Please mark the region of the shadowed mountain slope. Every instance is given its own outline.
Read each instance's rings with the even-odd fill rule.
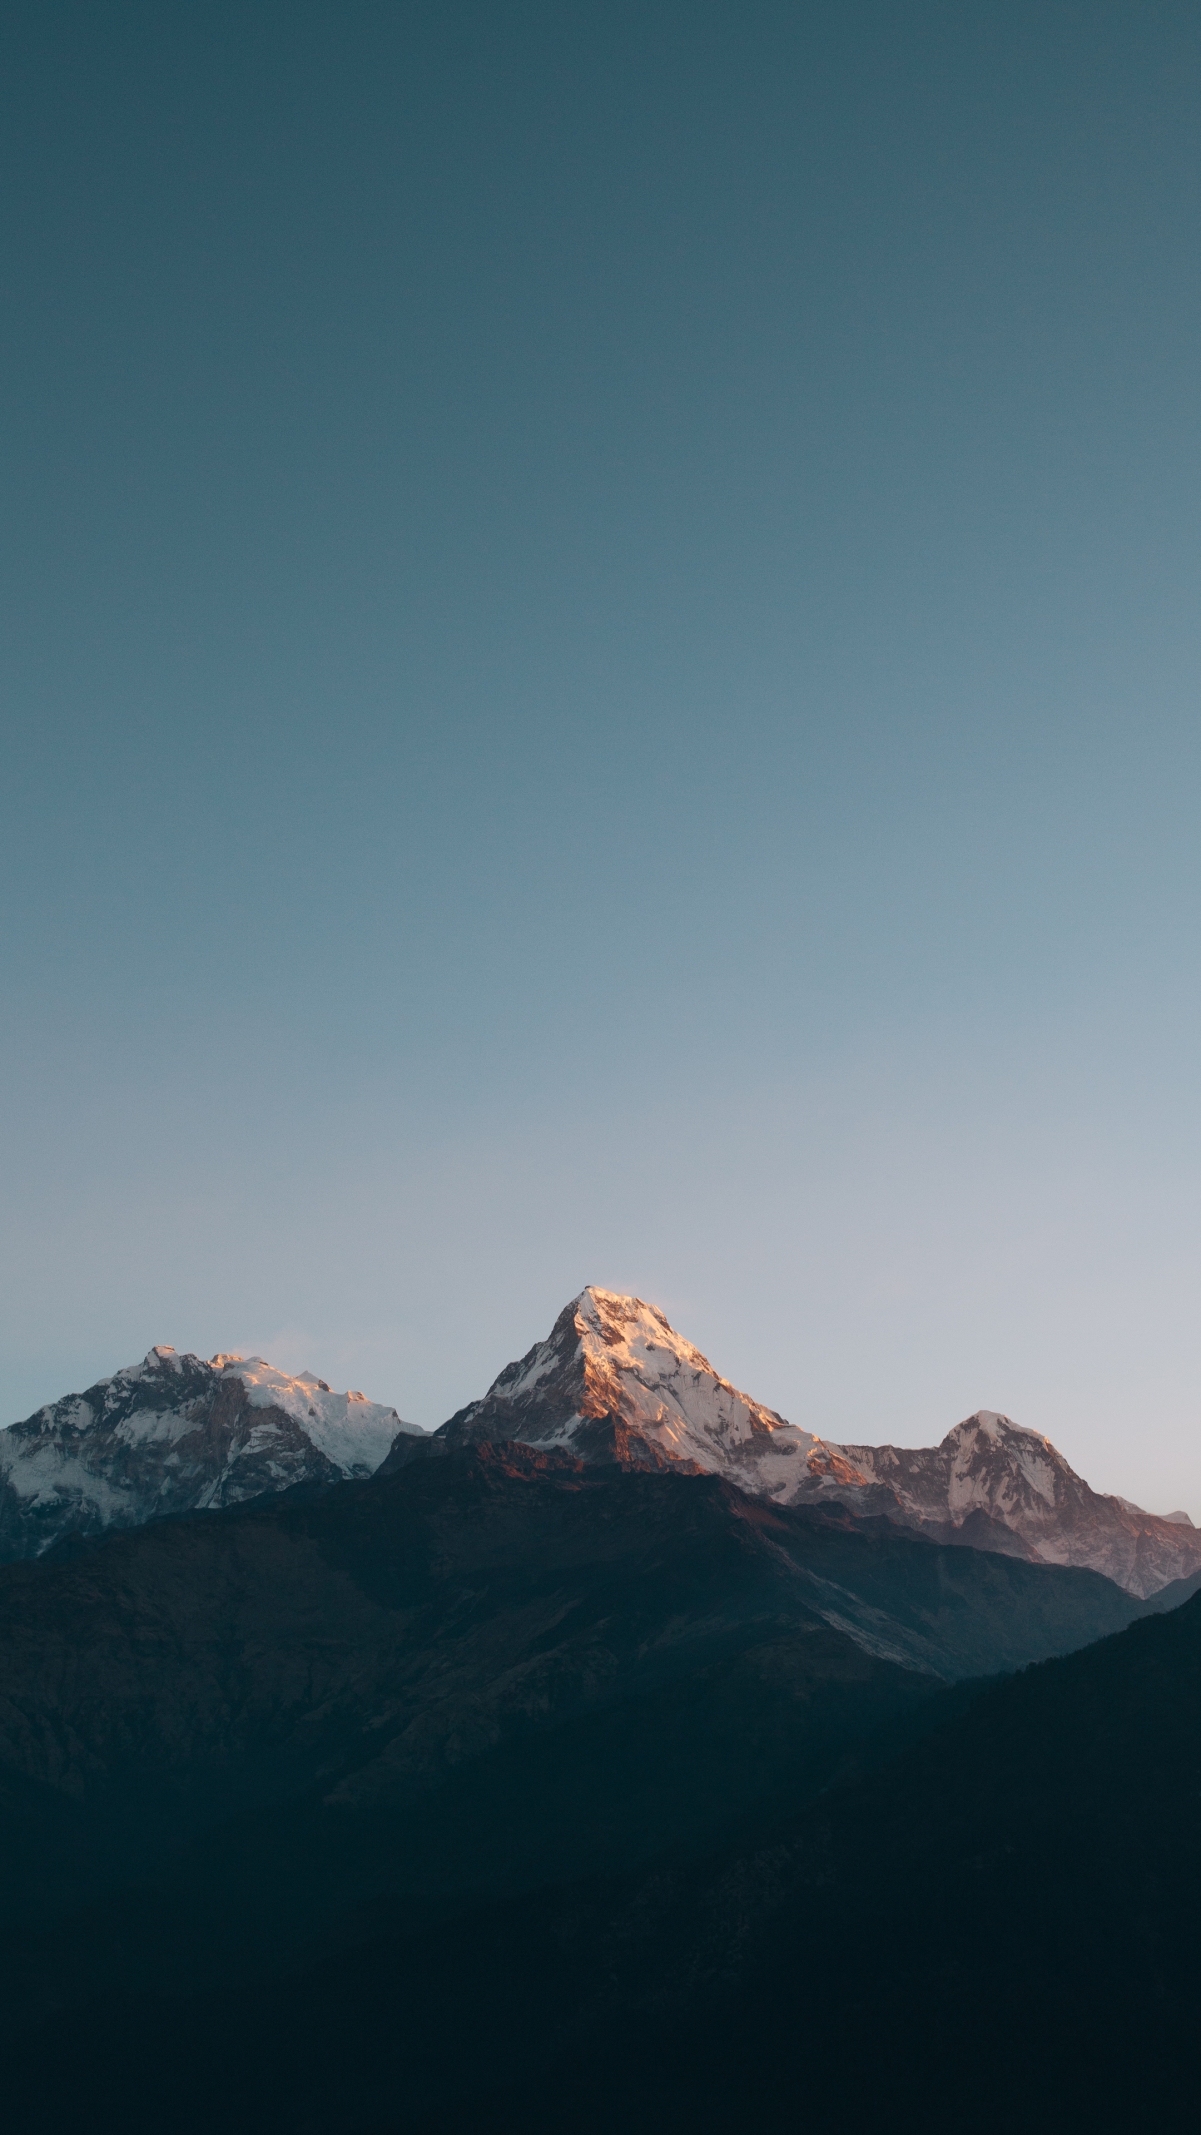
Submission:
[[[778,1600],[791,1565],[830,1578],[872,1610],[891,1587],[896,1621],[986,1621],[991,1601],[963,1583],[982,1567],[1006,1585],[1008,1609],[1033,1585],[1093,1587],[1092,1578],[752,1505],[713,1479],[589,1471],[481,1450],[383,1481],[113,1539],[69,1564],[7,1574],[47,1586],[44,1623],[78,1621],[87,1575],[94,1606],[116,1567],[116,1616],[146,1635],[157,1550],[174,1535],[259,1549],[265,1520],[275,1577],[293,1548],[348,1581],[342,1623],[359,1638],[374,1610],[412,1611],[435,1582],[445,1602],[424,1620],[423,1663],[449,1697],[414,1767],[411,1716],[442,1700],[430,1681],[405,1718],[397,1681],[354,1706],[409,1740],[383,1790],[355,1791],[375,1761],[342,1716],[315,1756],[329,1760],[316,1788],[211,1824],[192,1806],[194,1840],[60,1921],[8,1935],[1,1994],[9,2105],[36,2135],[71,2126],[332,2135],[735,2127],[779,2122],[826,2135],[889,2127],[1002,2131],[1187,2125],[1198,1980],[1198,1788],[1201,1784],[1201,1600],[992,1687],[941,1687]],[[255,1655],[249,1614],[230,1614],[232,1571],[201,1642],[223,1623],[229,1651],[212,1664],[227,1693]],[[197,1737],[159,1749],[177,1802],[189,1800],[177,1763]],[[162,1618],[174,1667],[189,1654],[173,1604]],[[88,1816],[108,1798],[97,1773],[68,1806]],[[175,1725],[169,1703],[139,1737],[139,1758]],[[486,1669],[467,1652],[490,1621]]]
[[[517,1961],[554,1949],[558,1975],[571,1980],[554,2011],[567,2050],[530,2057],[520,2080],[470,2079],[418,2127],[432,2135],[471,2123],[500,2135],[551,2135],[572,2100],[579,2129],[795,2125],[821,2135],[865,2135],[882,2127],[1007,2135],[1190,2127],[1195,2124],[1197,2008],[1201,1987],[1201,1595],[1177,1610],[995,1686],[874,1771],[731,1848],[609,1886],[591,1885],[510,1912],[504,1924]],[[405,2122],[385,2109],[363,2123],[374,2135],[394,2135]],[[496,1935],[500,1919],[481,1914],[477,1930]]]
[[[931,1544],[840,1511],[768,1506],[714,1477],[584,1466],[567,1455],[480,1446],[390,1475],[165,1521],[77,1547],[71,1556],[0,1570],[0,1780],[10,1807],[3,1868],[9,1918],[41,1923],[139,1881],[151,1894],[51,1936],[39,1961],[24,1953],[7,1987],[7,2007],[86,1992],[89,1979],[185,1977],[285,1965],[331,1937],[357,1937],[387,1894],[420,1914],[693,1841],[766,1804],[823,1786],[878,1726],[918,1715],[942,1685],[1071,1649],[1130,1619],[1140,1605],[1098,1575]]]

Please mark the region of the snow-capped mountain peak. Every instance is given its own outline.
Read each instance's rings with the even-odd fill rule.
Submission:
[[[1201,1568],[1201,1535],[1184,1514],[1159,1519],[1124,1500],[1094,1493],[1046,1437],[991,1409],[980,1409],[949,1430],[938,1445],[916,1449],[832,1443],[741,1392],[646,1300],[589,1285],[562,1310],[548,1336],[500,1373],[489,1389],[430,1436],[356,1390],[338,1393],[310,1370],[289,1375],[260,1357],[221,1352],[207,1360],[158,1343],[136,1364],[0,1432],[0,1558],[37,1555],[63,1535],[138,1523],[159,1514],[216,1507],[303,1482],[330,1482],[395,1471],[415,1456],[491,1439],[569,1450],[580,1459],[721,1475],[747,1493],[785,1505],[831,1503],[892,1520],[930,1536],[1065,1565],[1089,1565],[1142,1596]]]
[[[950,1518],[958,1524],[975,1510],[1013,1526],[1016,1513],[1052,1509],[1074,1485],[1085,1488],[1047,1438],[1018,1425],[1000,1412],[981,1410],[952,1428],[937,1447],[911,1450],[892,1447],[847,1446],[844,1450],[866,1475],[893,1488],[905,1509],[921,1519]]]
[[[438,1435],[451,1445],[491,1438],[517,1438],[542,1446],[567,1446],[589,1458],[617,1457],[641,1465],[681,1465],[699,1469],[730,1468],[741,1477],[781,1431],[781,1442],[814,1444],[811,1434],[798,1432],[716,1373],[702,1353],[674,1330],[659,1309],[641,1299],[589,1286],[564,1308],[549,1335],[501,1373],[483,1398],[452,1417]],[[398,1447],[396,1465],[407,1450]]]
[[[589,1285],[560,1314],[549,1336],[500,1373],[485,1395],[450,1418],[429,1444],[432,1452],[486,1439],[515,1439],[543,1447],[563,1447],[585,1459],[716,1472],[750,1493],[784,1504],[833,1502],[950,1540],[1056,1563],[1090,1565],[1138,1594],[1148,1594],[1201,1566],[1201,1533],[1183,1522],[1163,1520],[1093,1492],[1046,1437],[986,1408],[953,1426],[937,1446],[915,1449],[833,1443],[786,1420],[735,1387],[647,1301]],[[399,1441],[385,1466],[404,1466],[418,1448]]]
[[[347,1477],[372,1474],[387,1454],[399,1431],[414,1433],[417,1427],[403,1424],[394,1408],[372,1402],[360,1391],[337,1393],[308,1370],[294,1377],[274,1368],[262,1358],[231,1355],[219,1360],[222,1378],[238,1380],[244,1387],[251,1409],[278,1409],[295,1420],[309,1440]]]
[[[361,1393],[337,1393],[309,1371],[293,1377],[259,1358],[222,1352],[207,1361],[160,1343],[134,1364],[0,1432],[0,1557],[37,1555],[63,1535],[136,1524],[163,1513],[216,1507],[303,1482],[367,1477],[376,1470],[399,1435],[425,1436],[388,1406],[367,1401]]]

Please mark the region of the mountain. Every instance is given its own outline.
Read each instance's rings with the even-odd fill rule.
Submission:
[[[507,1998],[501,1983],[474,2066],[418,2127],[419,2135],[451,2135],[458,2127],[556,2135],[572,2099],[571,2124],[586,2135],[677,2126],[711,2135],[733,2128],[799,2124],[813,2135],[954,2134],[1185,2129],[1196,2124],[1196,2012],[1201,1993],[1201,1831],[1196,1813],[1201,1750],[1201,1595],[1177,1611],[987,1688],[964,1708],[945,1703],[939,1725],[799,1811],[740,1832],[731,1845],[672,1859],[610,1885],[578,1884],[462,1923],[459,1951],[473,1943],[484,1965],[503,1947],[515,1984]],[[533,2000],[542,2014],[543,2049],[523,2044],[519,2011]],[[380,2110],[371,2135],[393,2135],[405,2122]],[[421,2011],[436,2052],[433,2011]]]
[[[143,1361],[0,1432],[0,1561],[36,1555],[62,1540],[185,1510],[213,1508],[295,1485],[358,1478],[476,1443],[511,1440],[596,1463],[717,1474],[743,1491],[779,1505],[842,1505],[860,1517],[883,1517],[935,1541],[1096,1570],[1142,1598],[1201,1572],[1201,1534],[1182,1513],[1160,1518],[1089,1488],[1048,1440],[991,1411],[979,1411],[928,1450],[836,1444],[793,1424],[731,1385],[652,1305],[591,1286],[564,1308],[548,1337],[503,1371],[485,1394],[430,1435],[356,1393],[336,1394],[309,1372],[292,1378],[256,1358],[219,1355],[207,1361],[159,1345]]]
[[[1191,2125],[1201,1861],[1194,1814],[1201,1763],[1201,1603],[1188,1570],[1143,1601],[1094,1570],[1041,1560],[1091,1514],[1093,1496],[1043,1440],[984,1414],[929,1451],[832,1447],[739,1393],[645,1304],[594,1290],[566,1309],[551,1336],[432,1438],[374,1406],[250,1359],[177,1357],[166,1349],[9,1433],[18,1526],[0,1581],[0,2039],[9,2114],[30,2135],[81,2127],[130,2135],[458,2135],[458,2130],[720,2129],[800,2118],[813,2135],[1122,2127]]]
[[[781,1505],[840,1503],[862,1515],[881,1515],[935,1538],[1056,1564],[1088,1566],[1142,1597],[1201,1570],[1201,1535],[1183,1515],[1156,1518],[1121,1499],[1094,1493],[1046,1439],[993,1412],[981,1411],[952,1429],[937,1448],[919,1450],[835,1444],[794,1425],[731,1385],[651,1304],[589,1286],[561,1312],[549,1336],[501,1373],[483,1397],[457,1412],[430,1439],[398,1441],[384,1466],[397,1469],[413,1458],[487,1440],[514,1440],[547,1449],[565,1448],[587,1461],[719,1473],[741,1489]]]
[[[755,2081],[803,2069],[809,2098],[880,2024],[840,1970],[841,2019],[817,1943],[772,1975],[760,1958],[781,1903],[796,1906],[804,1934],[826,1856],[846,1887],[856,1817],[832,1806],[946,1728],[982,1694],[967,1678],[1020,1666],[1129,1625],[1145,1606],[1096,1574],[940,1544],[837,1506],[779,1506],[709,1474],[484,1443],[354,1481],[168,1518],[0,1570],[0,2039],[9,2109],[32,2135],[73,2127],[383,2135],[447,2107],[447,2126],[573,2126],[654,2048],[756,2040]],[[891,1903],[889,1847],[903,1851],[905,1822],[885,1794],[859,1819],[864,1878],[849,1885],[854,1905]],[[527,2071],[540,2080],[510,2123],[492,2094]],[[905,1815],[919,1813],[920,1787],[905,1778]]]
[[[733,1387],[651,1305],[590,1286],[562,1310],[548,1338],[506,1367],[482,1398],[456,1413],[434,1436],[446,1448],[501,1438],[570,1451],[584,1460],[619,1459],[633,1465],[722,1472],[742,1487],[760,1487],[759,1462],[766,1456],[786,1456],[818,1442]],[[401,1465],[405,1448],[397,1448],[392,1465]]]
[[[949,1521],[973,1540],[983,1520],[1005,1527],[1042,1562],[1091,1566],[1134,1593],[1145,1597],[1201,1568],[1201,1536],[1184,1513],[1157,1518],[1121,1498],[1095,1493],[1047,1439],[994,1412],[981,1411],[953,1428],[936,1449],[909,1450],[893,1447],[843,1446],[840,1454],[870,1482],[893,1491],[901,1514],[919,1524]]]
[[[291,1889],[297,1846],[311,1867],[364,1821],[366,1891],[386,1883],[379,1849],[410,1848],[417,1806],[455,1793],[462,1813],[438,1815],[401,1875],[443,1888],[524,1856],[543,1873],[557,1843],[573,1861],[615,1859],[720,1822],[786,1786],[822,1784],[851,1743],[886,1715],[913,1710],[947,1684],[1068,1650],[1129,1622],[1142,1605],[1096,1574],[938,1546],[833,1508],[773,1507],[712,1476],[585,1465],[565,1453],[483,1445],[382,1476],[155,1522],[0,1571],[0,1780],[10,1791],[7,1910],[61,1877],[61,1812],[68,1806],[96,1873],[131,1873],[231,1818],[254,1818],[255,1877],[274,1859],[288,1898],[255,1908],[268,1935],[310,1897]],[[527,1759],[557,1758],[564,1777],[548,1790]],[[206,1897],[227,1875],[209,1866],[198,1882]],[[302,1803],[303,1844],[283,1811]],[[650,1730],[653,1756],[630,1748]],[[220,1858],[246,1855],[223,1838]]]
[[[0,1560],[37,1556],[63,1538],[129,1526],[172,1512],[219,1507],[294,1485],[369,1475],[398,1438],[424,1433],[359,1393],[337,1394],[309,1372],[292,1378],[255,1357],[219,1355],[207,1361],[159,1344],[138,1365],[130,1366],[0,1432]]]

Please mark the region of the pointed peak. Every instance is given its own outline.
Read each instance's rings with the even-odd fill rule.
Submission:
[[[597,1285],[587,1285],[574,1302],[578,1309],[610,1314],[623,1319],[650,1317],[666,1327],[669,1323],[660,1309],[631,1293],[615,1293]]]
[[[677,1333],[659,1308],[638,1297],[590,1285],[561,1310],[549,1337],[504,1369],[483,1397],[443,1425],[452,1442],[487,1437],[581,1450],[594,1445],[605,1450],[584,1457],[612,1458],[614,1432],[623,1449],[615,1457],[723,1471],[744,1479],[750,1459],[760,1453],[784,1421],[722,1378],[699,1350]],[[793,1450],[791,1436],[782,1451]]]
[[[695,1345],[676,1329],[657,1305],[616,1290],[604,1290],[594,1282],[575,1299],[576,1327],[585,1346],[585,1361],[598,1345],[613,1363],[644,1374],[649,1365],[656,1376],[668,1357],[727,1386],[727,1382]]]
[[[1012,1436],[1032,1441],[1049,1448],[1049,1442],[1039,1433],[1016,1423],[1005,1413],[980,1409],[953,1427],[944,1440],[943,1444],[959,1444],[969,1438],[982,1437],[997,1440]]]
[[[181,1361],[173,1345],[163,1343],[154,1345],[146,1354],[143,1360],[143,1368],[153,1370],[157,1369],[180,1370]]]
[[[653,1324],[670,1333],[670,1324],[659,1309],[634,1294],[612,1292],[598,1285],[585,1286],[562,1310],[555,1323],[555,1331],[566,1325],[581,1323],[599,1332],[618,1330],[623,1326],[643,1322]]]

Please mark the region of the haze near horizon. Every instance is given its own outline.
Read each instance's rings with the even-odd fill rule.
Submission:
[[[930,1444],[979,1407],[1047,1434],[1092,1486],[1201,1520],[1197,1336],[1198,420],[1201,29],[1193,9],[1007,5],[978,20],[948,6],[467,6],[29,6],[4,8],[5,524],[0,932],[5,1196],[2,1422],[169,1343],[311,1369],[431,1427],[485,1388],[587,1282],[644,1296],[752,1396],[834,1441]]]

